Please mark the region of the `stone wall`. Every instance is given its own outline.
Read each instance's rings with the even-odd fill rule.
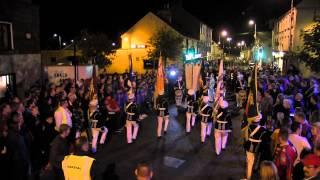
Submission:
[[[19,96],[23,96],[25,90],[27,89],[38,80],[41,78],[41,55],[39,54],[16,54],[14,55],[0,55],[0,70],[1,74],[11,73],[15,73],[16,77],[16,83],[17,91]]]

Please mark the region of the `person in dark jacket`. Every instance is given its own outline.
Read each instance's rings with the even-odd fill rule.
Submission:
[[[53,118],[53,113],[52,115],[47,117],[37,125],[36,126],[36,130],[34,136],[35,159],[36,160],[35,166],[34,168],[39,170],[45,166],[48,162],[49,160],[50,144],[57,135],[57,131],[54,129]]]
[[[51,146],[49,158],[49,162],[55,176],[55,180],[62,180],[64,179],[61,163],[65,156],[69,154],[69,148],[67,136],[68,137],[70,133],[70,128],[68,125],[64,124],[62,124],[59,128],[59,135],[52,141]]]
[[[10,163],[10,156],[9,158],[10,152],[8,152],[8,128],[6,124],[6,123],[1,122],[0,125],[0,168],[2,172],[1,175],[1,179],[9,179],[9,173],[8,173],[10,169],[9,168],[8,164]]]
[[[11,117],[11,118],[8,123],[9,127],[8,136],[8,153],[10,153],[9,157],[11,161],[9,165],[9,170],[10,178],[8,179],[17,180],[24,180],[28,178],[28,175],[30,160],[28,149],[26,145],[24,137],[20,134],[20,130],[22,123],[21,124],[22,119],[22,115],[20,113],[14,112]]]

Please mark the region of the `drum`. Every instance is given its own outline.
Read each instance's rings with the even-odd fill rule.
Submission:
[[[182,95],[183,94],[181,89],[179,89],[175,91],[175,96],[177,97],[181,97]]]

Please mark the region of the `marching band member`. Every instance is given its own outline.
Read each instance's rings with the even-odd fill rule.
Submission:
[[[188,91],[187,104],[186,121],[186,132],[190,134],[191,126],[194,127],[195,123],[196,116],[197,104],[195,97],[195,93],[193,89],[189,89]]]
[[[176,104],[177,106],[181,106],[183,95],[184,82],[182,80],[182,76],[179,76],[179,77],[176,83],[175,84],[174,88],[175,92],[175,98]]]
[[[164,92],[158,92],[159,95],[157,99],[157,106],[156,104],[157,110],[157,117],[158,121],[157,134],[158,138],[160,139],[162,135],[162,130],[163,122],[164,120],[164,126],[163,131],[164,129],[164,134],[166,134],[169,122],[168,102],[164,95]]]
[[[201,119],[201,142],[204,143],[205,141],[206,136],[210,136],[211,132],[213,118],[212,120],[212,111],[213,113],[212,107],[210,107],[208,103],[209,97],[207,96],[203,96],[202,101],[203,99],[203,102],[200,108],[200,112],[199,112],[202,118]]]
[[[266,143],[266,129],[262,126],[259,125],[260,121],[262,117],[260,113],[257,117],[255,117],[249,126],[247,130],[247,134],[246,141],[244,145],[245,151],[246,149],[247,169],[247,179],[251,179],[253,168],[256,156],[262,149],[261,147],[264,147],[263,143]]]
[[[108,130],[105,124],[106,123],[105,118],[104,120],[102,114],[98,109],[98,100],[96,99],[94,99],[90,101],[89,106],[89,111],[88,116],[89,114],[89,120],[91,123],[92,142],[92,151],[94,154],[97,150],[97,143],[100,132],[101,134],[100,140],[99,142],[100,144],[104,144],[108,131]]]
[[[139,124],[137,122],[139,116],[137,106],[134,101],[135,96],[133,95],[135,94],[131,93],[128,96],[128,103],[126,104],[125,111],[127,115],[126,120],[127,138],[127,143],[130,144],[131,144],[133,140],[136,140],[139,128]],[[132,126],[133,128],[133,133],[132,130]]]
[[[228,137],[228,133],[231,132],[232,128],[232,124],[230,115],[228,112],[228,102],[222,99],[220,99],[219,106],[215,123],[215,147],[216,153],[218,156],[221,152],[222,149],[223,151],[226,147]]]

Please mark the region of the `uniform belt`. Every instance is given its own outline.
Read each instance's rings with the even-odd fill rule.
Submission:
[[[205,114],[200,113],[200,115],[205,117],[209,117],[211,115]]]
[[[249,141],[258,143],[262,142],[262,140],[258,140],[250,138],[249,137]]]
[[[162,111],[166,110],[166,108],[159,108],[160,111]]]
[[[194,107],[192,106],[187,106],[189,114],[190,113],[195,113],[193,111]]]
[[[218,124],[219,123],[225,124],[229,122],[223,121],[221,121],[217,120]]]
[[[208,117],[204,116],[203,116],[201,120],[202,122],[207,123],[208,123]]]
[[[135,115],[135,113],[131,113],[127,112],[127,114],[131,116]]]

